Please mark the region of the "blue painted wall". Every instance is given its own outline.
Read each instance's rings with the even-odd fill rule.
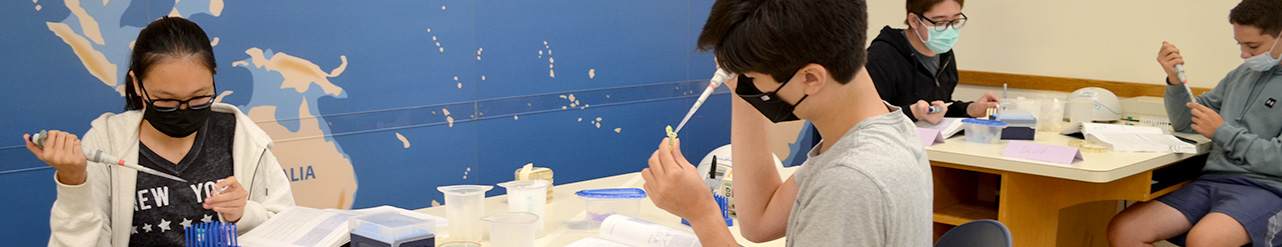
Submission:
[[[676,125],[715,69],[710,55],[694,51],[695,40],[713,1],[709,0],[601,1],[327,1],[228,1],[222,9],[210,9],[209,1],[185,0],[177,7],[170,1],[114,0],[103,6],[101,1],[85,0],[79,4],[98,22],[105,43],[92,46],[116,66],[117,80],[122,82],[128,55],[127,43],[151,20],[175,11],[201,25],[210,36],[220,39],[214,48],[219,68],[216,78],[218,91],[232,91],[222,99],[247,111],[256,107],[276,107],[275,119],[255,119],[262,126],[278,126],[293,132],[314,120],[325,135],[276,141],[280,150],[311,141],[329,141],[351,167],[358,187],[345,204],[308,206],[361,208],[382,205],[421,209],[443,199],[434,187],[453,184],[491,184],[511,180],[513,170],[529,162],[555,169],[557,185],[641,170],[663,134],[664,125]],[[105,112],[120,112],[124,104],[115,86],[92,74],[68,44],[50,30],[50,23],[64,23],[87,38],[75,14],[62,1],[0,1],[0,55],[4,60],[0,72],[0,148],[0,237],[7,246],[44,246],[49,233],[48,210],[55,197],[53,170],[23,148],[20,135],[49,128],[84,133],[93,119]],[[327,80],[343,92],[328,94],[318,82],[302,92],[281,88],[281,74],[246,65],[234,66],[235,61],[251,61],[246,50],[260,47],[269,57],[284,54],[308,60],[329,73],[347,60],[344,72]],[[686,155],[696,160],[714,148],[729,143],[729,94],[723,89],[714,95],[683,131]],[[300,162],[278,153],[284,168],[299,171],[332,164]],[[315,118],[298,118],[299,104],[305,104]],[[318,186],[300,178],[295,191]],[[408,148],[397,138],[398,134],[412,144]],[[336,174],[317,172],[320,180]],[[296,198],[305,205],[310,198]],[[488,195],[504,193],[498,188]],[[454,120],[447,120],[443,108]]]

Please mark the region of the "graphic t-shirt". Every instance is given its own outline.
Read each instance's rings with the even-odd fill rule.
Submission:
[[[217,212],[203,208],[204,199],[213,196],[216,183],[233,175],[232,148],[236,121],[234,115],[227,113],[214,113],[196,134],[196,139],[187,155],[176,164],[161,157],[145,145],[140,143],[139,165],[180,177],[188,181],[186,183],[140,172],[137,177],[130,246],[184,246],[184,227],[218,220]]]

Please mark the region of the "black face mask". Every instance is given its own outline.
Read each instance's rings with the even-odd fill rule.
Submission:
[[[207,120],[212,114],[211,104],[193,107],[189,104],[187,109],[177,109],[170,111],[162,111],[154,105],[153,101],[149,99],[149,96],[144,96],[147,105],[144,111],[144,118],[156,129],[166,135],[175,138],[180,138],[189,136],[199,130],[205,125]],[[141,88],[145,95],[146,95],[146,88]]]
[[[211,108],[207,107],[200,109],[181,109],[170,112],[161,112],[157,110],[155,106],[149,103],[144,112],[144,117],[154,128],[170,137],[179,138],[190,136],[205,125],[206,121],[212,113]]]
[[[778,88],[771,92],[764,93],[757,89],[751,78],[744,76],[739,76],[738,86],[736,89],[736,94],[741,97],[774,123],[793,121],[800,119],[793,113],[796,106],[800,104],[808,95],[803,96],[796,104],[789,104],[777,95],[777,92],[789,82],[791,78],[783,82]]]

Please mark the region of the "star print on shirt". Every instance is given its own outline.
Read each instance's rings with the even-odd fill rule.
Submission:
[[[148,233],[152,231],[151,229],[151,225],[149,224],[144,224],[143,230],[144,228],[145,232],[149,232]]]
[[[157,225],[161,232],[166,232],[164,231],[172,230],[169,223],[173,223],[164,219],[161,219],[161,222]]]
[[[204,223],[208,223],[212,221],[212,216],[208,215],[204,215],[204,216],[201,221]]]
[[[179,224],[182,225],[184,229],[185,228],[190,227],[192,224],[194,222],[185,218],[183,218],[183,221]]]
[[[135,225],[132,226],[131,234],[138,234],[137,226]]]

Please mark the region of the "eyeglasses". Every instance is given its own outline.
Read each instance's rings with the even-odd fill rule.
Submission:
[[[934,21],[919,14],[918,13],[919,18],[931,24],[929,28],[935,31],[943,31],[950,27],[956,29],[960,29],[964,27],[968,19],[964,13],[960,13],[961,17],[950,21]]]
[[[197,110],[202,110],[209,107],[213,104],[214,95],[212,94],[190,98],[186,100],[170,99],[151,99],[147,91],[140,81],[139,84],[140,88],[144,95],[144,99],[147,100],[150,105],[160,112],[172,112],[178,110],[182,105],[186,105],[188,109]]]

